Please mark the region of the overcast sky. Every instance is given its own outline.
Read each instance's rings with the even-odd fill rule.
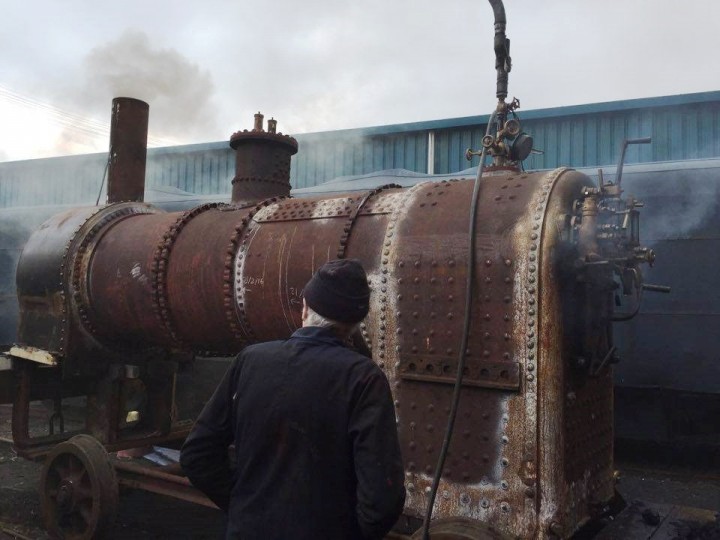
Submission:
[[[162,145],[227,140],[233,131],[252,127],[252,114],[259,110],[278,119],[280,132],[298,133],[486,114],[495,106],[495,84],[492,10],[485,0],[309,0],[208,0],[192,2],[157,0],[110,2],[103,0],[8,0],[3,3],[0,33],[0,161],[107,150],[111,99],[121,94],[149,101],[151,144]],[[720,90],[720,0],[505,0],[513,64],[508,93],[521,99],[522,110],[585,103]]]

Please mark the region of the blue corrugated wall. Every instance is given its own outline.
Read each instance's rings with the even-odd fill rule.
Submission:
[[[544,153],[532,155],[525,163],[525,169],[544,169],[558,166],[591,167],[616,164],[620,142],[625,138],[653,136],[653,144],[629,147],[626,162],[631,163],[720,157],[720,91],[685,95],[632,100],[520,112],[524,130],[535,138],[535,148]],[[400,168],[418,172],[451,173],[477,165],[477,157],[469,164],[464,157],[466,147],[478,148],[488,120],[488,115],[452,119],[298,135],[299,153],[293,158],[291,178],[293,187],[309,187],[340,176],[367,174],[378,170]],[[106,159],[106,154],[86,155],[0,163],[0,207],[46,204],[75,204],[94,203],[100,190]],[[148,150],[147,183],[148,188],[168,186],[199,194],[228,194],[234,172],[234,154],[226,142],[218,142]]]

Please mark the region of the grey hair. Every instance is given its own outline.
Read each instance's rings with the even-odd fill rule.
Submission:
[[[313,308],[307,307],[308,313],[307,317],[304,323],[305,326],[323,327],[334,327],[340,324],[319,314],[312,309]]]
[[[302,326],[309,326],[327,328],[332,328],[338,336],[344,339],[350,336],[354,332],[358,325],[340,322],[329,319],[317,313],[307,305],[307,316]]]

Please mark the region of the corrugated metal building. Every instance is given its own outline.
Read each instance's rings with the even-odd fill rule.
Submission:
[[[606,166],[617,162],[619,145],[624,138],[653,136],[653,144],[629,148],[626,163],[720,157],[720,91],[526,111],[520,111],[523,128],[535,138],[535,147],[545,153],[531,156],[525,163],[526,169],[542,169],[565,165],[576,167]],[[340,176],[365,174],[379,170],[400,168],[418,172],[441,174],[456,172],[477,164],[477,158],[470,164],[464,159],[464,152],[467,147],[479,148],[489,115],[441,120],[297,135],[300,150],[293,159],[291,180],[294,187],[309,187]],[[99,193],[107,158],[106,154],[85,155],[0,163],[0,206],[29,206],[43,204],[71,204],[94,203]],[[199,194],[228,194],[234,169],[234,155],[226,140],[222,142],[150,149],[148,153],[147,188],[168,186]]]

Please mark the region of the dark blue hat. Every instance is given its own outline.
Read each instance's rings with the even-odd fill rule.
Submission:
[[[359,260],[355,259],[339,259],[327,262],[318,270],[305,287],[303,293],[308,306],[314,311],[325,318],[340,322],[353,324],[362,321],[369,311],[369,299],[370,293],[366,274]]]

